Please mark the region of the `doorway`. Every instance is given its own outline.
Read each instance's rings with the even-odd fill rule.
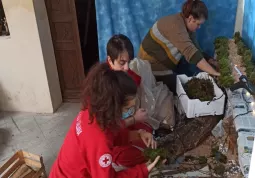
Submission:
[[[80,102],[80,95],[83,83],[85,77],[85,73],[89,70],[92,65],[98,61],[98,49],[97,30],[96,19],[95,0],[45,0],[51,32],[57,66],[59,77],[63,101],[68,102]]]
[[[80,39],[82,54],[85,73],[86,74],[89,70],[92,65],[99,61],[98,39],[97,32],[96,10],[95,5],[95,0],[75,0],[78,25]]]

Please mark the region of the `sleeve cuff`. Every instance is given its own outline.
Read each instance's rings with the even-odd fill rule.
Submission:
[[[207,61],[212,58],[211,56],[204,52],[202,53],[206,61]]]
[[[148,177],[149,175],[148,169],[146,165],[147,164],[142,164],[141,167],[144,177]]]
[[[198,49],[191,58],[190,61],[191,64],[196,64],[202,60],[204,58],[202,54]]]

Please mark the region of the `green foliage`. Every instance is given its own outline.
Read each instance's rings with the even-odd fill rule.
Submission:
[[[228,38],[221,36],[219,37],[217,37],[214,42],[215,48],[219,48],[222,44],[224,46],[228,45]]]
[[[249,77],[250,82],[254,84],[255,86],[255,71],[251,73]]]
[[[169,158],[170,155],[169,154],[168,150],[163,148],[151,149],[153,148],[148,148],[144,150],[144,155],[147,161],[152,160],[150,161],[154,161],[158,155],[159,157],[160,155],[160,160],[156,166],[157,168],[161,163],[162,161],[168,158]]]
[[[184,88],[187,94],[190,99],[198,99],[201,101],[212,101],[215,96],[214,87],[212,82],[208,77],[207,79],[203,78],[199,79],[200,78],[193,77],[192,79],[187,82],[184,86]]]
[[[242,42],[244,41],[239,41],[237,44],[238,51],[237,52],[239,56],[240,54],[242,57],[247,49],[244,43]]]
[[[238,53],[238,54],[242,56],[242,65],[245,67],[246,71],[246,75],[250,81],[254,84],[255,84],[255,66],[253,61],[252,60],[252,54],[251,50],[246,47],[240,35],[241,34],[235,34],[234,39],[235,37],[235,42],[237,38],[237,40],[236,45],[237,43]]]
[[[236,32],[234,35],[234,39],[236,44],[241,40],[241,37],[240,32]]]
[[[234,84],[234,79],[232,75],[232,70],[230,62],[228,58],[229,56],[229,54],[228,49],[229,51],[228,44],[228,38],[224,37],[220,37],[216,38],[214,43],[215,47],[215,51],[217,55],[217,58],[219,66],[219,71],[221,74],[218,81],[219,85],[223,87],[228,88],[232,85]]]

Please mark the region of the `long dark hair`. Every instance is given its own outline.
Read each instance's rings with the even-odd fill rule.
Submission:
[[[206,21],[208,18],[208,10],[204,2],[200,0],[188,0],[183,4],[182,8],[182,12],[183,16],[187,18],[191,15],[196,19],[204,18]]]
[[[91,124],[95,118],[97,122],[103,131],[107,128],[119,127],[122,114],[122,107],[126,105],[129,100],[135,97],[137,91],[137,87],[134,81],[125,72],[121,71],[117,71],[111,70],[107,63],[99,63],[91,68],[85,80],[83,92],[82,97],[82,110],[88,110],[90,118]]]

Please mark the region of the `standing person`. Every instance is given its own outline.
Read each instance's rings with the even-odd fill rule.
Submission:
[[[149,31],[143,40],[141,44],[139,53],[139,57],[144,60],[148,60],[150,63],[155,76],[158,81],[162,81],[168,86],[170,90],[176,93],[176,75],[172,72],[175,70],[181,59],[183,55],[188,63],[194,64],[201,70],[215,76],[220,76],[220,73],[215,70],[209,63],[211,63],[215,65],[215,61],[203,53],[197,42],[196,37],[196,32],[205,21],[208,17],[208,10],[206,6],[203,1],[199,0],[187,0],[182,7],[182,12],[177,14],[167,16],[162,18],[157,21]],[[187,68],[184,72],[185,72],[189,69]],[[208,60],[204,59],[207,58]]]
[[[126,74],[122,71],[114,71],[110,69],[106,63],[100,64],[91,69],[86,79],[86,85],[83,92],[82,103],[82,110],[74,120],[67,134],[58,156],[50,172],[50,178],[111,178],[116,177],[123,178],[127,177],[142,178],[148,177],[148,174],[157,163],[160,157],[157,157],[153,163],[146,165],[136,153],[132,154],[129,152],[119,152],[118,150],[125,150],[135,141],[141,139],[145,142],[146,145],[156,149],[156,144],[151,134],[143,130],[135,131],[130,131],[122,127],[120,119],[125,112],[134,107],[137,88],[134,81]],[[130,154],[126,156],[133,165],[124,170],[117,172],[112,168],[116,165],[121,154]]]

